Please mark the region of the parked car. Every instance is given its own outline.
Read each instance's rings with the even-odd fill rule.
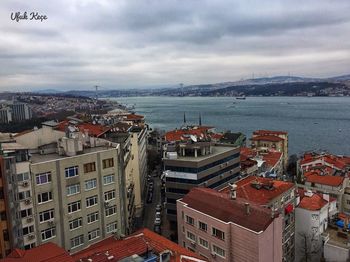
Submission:
[[[157,212],[161,212],[162,208],[163,207],[159,204],[157,204],[156,209]]]
[[[154,222],[154,225],[157,226],[161,225],[161,219],[160,218],[156,218]]]
[[[151,192],[149,192],[147,200],[147,203],[152,203],[153,195],[153,193]]]

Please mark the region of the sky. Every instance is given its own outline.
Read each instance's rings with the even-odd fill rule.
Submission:
[[[41,89],[74,90],[93,90],[94,85],[98,85],[103,89],[147,88],[170,86],[224,82],[250,78],[283,75],[291,75],[311,77],[325,77],[350,74],[350,0],[331,1],[327,0],[255,0],[210,0],[110,0],[27,0],[0,0],[0,91],[31,91]],[[17,22],[11,19],[11,13],[27,12],[28,19]],[[48,17],[46,21],[30,20],[31,11]]]

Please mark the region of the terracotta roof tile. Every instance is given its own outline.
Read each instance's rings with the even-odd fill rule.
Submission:
[[[256,141],[263,141],[276,142],[283,141],[284,139],[277,136],[271,135],[260,135],[262,136],[258,135],[260,136],[255,136],[251,138],[251,140]]]
[[[265,230],[273,220],[270,211],[253,203],[250,203],[250,214],[247,215],[245,206],[246,200],[238,198],[234,200],[231,200],[228,193],[221,193],[209,188],[194,188],[180,201],[186,203],[189,207],[216,218],[226,223],[231,222],[251,230],[258,232]]]
[[[39,246],[29,250],[25,250],[15,249],[4,259],[0,260],[2,262],[74,262],[73,258],[62,248],[53,243],[46,243]]]
[[[252,133],[255,135],[287,135],[288,133],[284,131],[280,131],[266,130],[257,130]]]
[[[89,123],[80,123],[75,125],[79,130],[80,132],[84,132],[86,129],[91,136],[99,137],[101,136],[111,128],[107,127],[97,124],[96,125]],[[67,124],[68,126],[70,121],[66,120],[59,123],[58,124],[56,128],[59,130],[64,132],[66,128]]]
[[[143,115],[131,114],[127,114],[125,118],[127,120],[143,120],[144,118],[144,116]]]
[[[344,179],[344,177],[337,176],[323,175],[311,174],[306,176],[306,182],[307,182],[326,185],[331,186],[339,186],[343,183]]]
[[[277,197],[294,187],[294,183],[276,180],[267,178],[251,176],[249,176],[237,182],[236,181],[237,189],[237,197],[243,198],[260,205],[265,205]],[[274,190],[269,190],[264,188],[258,189],[254,188],[251,184],[255,181],[257,181],[263,184],[270,183],[268,182],[273,182]],[[225,187],[220,191],[227,192],[230,190],[229,187]]]
[[[180,261],[180,256],[184,255],[195,258],[200,259],[200,257],[192,252],[161,236],[147,229],[143,229],[138,231],[122,240],[117,240],[112,237],[90,246],[90,247],[72,255],[75,261],[82,261],[86,262],[90,259],[95,262],[111,262],[117,261],[135,254],[142,255],[148,251],[152,251],[157,254],[158,254],[166,250],[169,250],[173,252],[171,259],[172,262],[176,262]],[[108,259],[108,257],[113,257],[112,259]]]
[[[314,194],[310,197],[305,195],[302,197],[298,207],[312,211],[320,210],[322,208],[329,202],[322,198],[323,197],[318,194],[312,193]]]

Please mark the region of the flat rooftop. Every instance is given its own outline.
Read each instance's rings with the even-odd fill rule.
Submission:
[[[212,146],[212,153],[207,155],[195,157],[193,156],[179,156],[179,153],[177,159],[174,159],[164,158],[164,160],[171,161],[173,160],[178,161],[188,161],[199,162],[213,157],[214,156],[222,154],[233,150],[237,149],[237,147],[223,146]]]
[[[338,233],[338,232],[342,232],[343,233],[341,229],[334,229],[330,227],[328,227],[325,233],[328,234],[329,234],[329,239],[326,243],[332,245],[347,249],[350,249],[350,241],[347,239],[339,236]],[[346,234],[348,238],[350,237],[349,233],[344,233],[344,237]]]
[[[59,159],[67,158],[72,157],[77,157],[86,154],[93,153],[101,151],[109,150],[114,148],[116,147],[106,146],[97,146],[99,147],[85,148],[83,151],[83,152],[76,154],[78,155],[73,156],[59,155],[58,153],[42,154],[32,153],[31,156],[31,160],[32,164],[34,164],[44,162],[51,161]]]

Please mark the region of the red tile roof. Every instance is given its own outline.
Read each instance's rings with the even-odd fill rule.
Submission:
[[[280,152],[274,152],[270,151],[266,153],[261,153],[260,155],[269,167],[274,167],[278,162],[281,158],[282,157],[282,153]]]
[[[294,187],[294,183],[276,180],[267,178],[251,176],[249,176],[237,182],[236,181],[237,189],[237,197],[243,198],[260,205],[265,205],[277,197]],[[264,188],[258,189],[254,188],[251,184],[255,181],[257,181],[263,184],[267,184],[268,183],[273,182],[274,190],[269,190]],[[222,189],[223,192],[227,192],[231,189],[228,187]]]
[[[306,182],[314,183],[319,184],[325,185],[338,187],[339,186],[343,183],[344,179],[344,177],[338,176],[322,175],[312,174],[308,174],[304,177],[306,177]]]
[[[271,135],[262,135],[260,136],[255,136],[251,138],[251,140],[256,141],[263,141],[276,142],[283,141],[284,139],[277,136]]]
[[[322,208],[329,202],[324,199],[323,199],[322,195],[321,195],[314,193],[313,193],[311,197],[305,195],[305,193],[304,191],[301,195],[299,192],[301,199],[301,200],[298,207],[312,211],[314,211],[322,209]]]
[[[143,120],[144,118],[144,116],[143,115],[131,114],[127,114],[125,117],[126,120],[132,120],[130,121],[136,120],[134,121],[139,120]]]
[[[167,132],[165,135],[165,140],[170,142],[171,141],[181,141],[188,140],[191,138],[187,137],[187,139],[185,136],[193,135],[200,139],[200,138],[205,139],[209,137],[211,137],[211,135],[208,131],[214,127],[206,126],[197,126],[199,127],[184,129],[178,129],[171,131]]]
[[[252,133],[255,135],[287,135],[288,133],[284,131],[280,131],[266,130],[257,130]]]
[[[307,166],[316,165],[316,163],[320,161],[326,165],[338,170],[342,170],[346,168],[350,164],[349,160],[350,158],[345,156],[346,157],[342,156],[341,157],[329,154],[325,155],[313,155],[309,153],[306,153],[301,160],[300,163],[301,166]]]
[[[226,193],[221,193],[209,188],[194,188],[180,201],[187,204],[191,208],[216,218],[226,223],[231,222],[256,232],[264,231],[269,226],[273,220],[270,211],[253,203],[250,203],[250,214],[246,214],[246,208],[245,206],[246,200],[238,198],[234,200],[230,199],[230,195]]]
[[[79,130],[81,132],[85,132],[83,131],[88,130],[89,135],[96,137],[100,137],[101,136],[111,128],[107,127],[97,124],[96,125],[88,123],[80,123],[75,125]],[[59,130],[64,132],[67,126],[68,124],[69,126],[69,121],[67,120],[63,120],[65,121],[60,122],[56,128]]]
[[[257,154],[256,150],[246,147],[241,147],[240,150],[240,155],[241,161],[246,159],[249,158],[255,157]]]
[[[39,246],[29,250],[25,250],[15,249],[4,259],[0,260],[2,262],[74,262],[73,258],[62,248],[53,243],[46,243]]]
[[[112,237],[90,246],[90,247],[72,255],[73,259],[77,262],[79,261],[88,262],[90,258],[94,262],[114,262],[133,255],[135,254],[142,255],[148,251],[152,251],[157,254],[169,249],[173,254],[170,261],[175,262],[179,262],[182,255],[188,256],[191,262],[190,258],[200,259],[200,257],[194,253],[163,237],[147,229],[143,229],[122,240],[117,240]]]

